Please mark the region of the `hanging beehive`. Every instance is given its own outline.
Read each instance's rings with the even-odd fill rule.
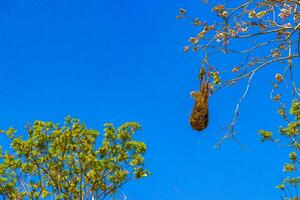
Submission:
[[[201,83],[200,90],[199,92],[193,92],[192,95],[195,101],[195,102],[190,118],[190,124],[193,129],[198,131],[202,131],[203,130],[207,127],[208,123],[209,116],[208,113],[208,104],[209,88],[208,90],[209,85],[208,81],[204,81],[204,70],[202,67],[200,74]]]

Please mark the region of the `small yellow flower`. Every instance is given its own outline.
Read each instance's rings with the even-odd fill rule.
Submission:
[[[189,38],[189,42],[191,42],[193,44],[197,44],[199,40],[197,39],[199,38],[191,37]]]
[[[194,48],[193,46],[193,52],[197,52],[199,49],[199,48],[195,46]]]
[[[255,11],[253,10],[250,11],[248,16],[250,17],[248,18],[256,18],[257,16]]]
[[[296,161],[297,159],[297,153],[293,152],[290,152],[289,156],[290,160]]]
[[[232,69],[232,73],[233,72],[235,73],[239,71],[239,67],[235,67]]]
[[[257,18],[260,18],[266,15],[267,13],[267,11],[262,11],[257,13]]]
[[[295,165],[291,164],[285,164],[283,170],[283,171],[287,172],[291,172],[296,170],[296,169]]]
[[[194,21],[194,25],[197,26],[204,24],[198,19],[200,18],[195,18]]]
[[[226,18],[228,16],[228,12],[226,11],[222,11],[224,12],[220,13],[220,16]]]
[[[210,26],[205,26],[204,29],[206,31],[213,30],[215,26],[216,25],[212,25]]]
[[[281,96],[280,94],[276,94],[278,95],[274,96],[273,100],[274,98],[274,101],[280,101],[278,100],[282,97]]]
[[[183,49],[184,52],[188,52],[189,50],[189,46],[184,46]]]
[[[281,55],[280,51],[274,51],[273,50],[272,55],[273,58],[278,57]]]
[[[224,5],[222,4],[215,6],[212,10],[216,12],[220,12],[224,10]]]
[[[182,8],[180,8],[179,12],[182,16],[183,15],[186,13],[186,10]]]
[[[197,36],[199,39],[203,38],[206,32],[205,30],[204,30],[200,32]]]
[[[224,32],[220,32],[216,34],[216,38],[220,38],[218,39],[222,38],[225,38],[226,34]]]
[[[212,75],[213,75],[213,79],[214,85],[218,85],[221,84],[221,80],[218,72],[213,72]]]
[[[262,130],[260,130],[259,133],[263,138],[264,139],[271,139],[273,134],[271,133],[273,132]]]
[[[285,189],[285,185],[284,184],[280,184],[275,187],[281,190],[284,190]]]
[[[228,29],[228,31],[232,37],[236,37],[237,35],[237,33],[232,29]]]
[[[281,82],[283,80],[283,76],[281,74],[277,73],[275,76],[275,79],[279,82]]]

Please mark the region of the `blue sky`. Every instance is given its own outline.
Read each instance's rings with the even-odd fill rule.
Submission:
[[[146,163],[153,175],[146,179],[127,184],[123,189],[129,200],[180,200],[184,199],[195,200],[252,200],[279,199],[280,192],[275,189],[275,185],[283,178],[282,165],[287,159],[287,151],[272,144],[262,144],[256,130],[260,128],[276,130],[277,125],[282,121],[275,115],[277,106],[268,99],[273,75],[264,71],[255,77],[255,81],[241,110],[241,117],[238,124],[239,138],[249,150],[243,150],[234,142],[228,141],[219,149],[212,148],[224,132],[224,128],[231,119],[235,103],[241,94],[245,83],[218,93],[210,98],[210,121],[208,129],[201,133],[193,131],[189,126],[188,120],[193,104],[189,92],[198,88],[197,74],[199,69],[199,55],[183,53],[182,47],[195,31],[187,22],[175,20],[179,8],[184,7],[202,18],[209,18],[210,7],[199,0],[185,1],[179,0],[175,1],[117,0],[113,1],[95,0],[58,0],[54,1],[18,0],[0,2],[0,120],[0,126],[3,130],[12,125],[22,132],[24,125],[37,119],[62,122],[64,117],[69,114],[82,120],[90,127],[101,130],[105,121],[119,125],[126,121],[138,121],[144,129],[138,133],[138,138],[148,144],[148,152],[146,156]],[[216,61],[230,64],[231,60],[225,57]],[[1,137],[1,145],[7,147],[8,143]]]

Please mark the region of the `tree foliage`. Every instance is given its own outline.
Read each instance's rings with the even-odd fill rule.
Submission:
[[[11,151],[1,152],[0,175],[0,194],[10,199],[41,199],[45,198],[56,199],[104,199],[107,197],[118,193],[120,188],[128,181],[145,177],[149,174],[148,170],[144,168],[144,155],[146,151],[146,147],[145,143],[134,140],[133,135],[140,127],[139,123],[131,122],[126,123],[117,128],[108,122],[105,126],[102,144],[97,144],[100,134],[97,130],[89,129],[77,119],[66,117],[64,125],[55,124],[51,122],[35,121],[33,125],[26,126],[28,137],[23,139],[24,136],[16,136],[16,130],[12,128],[2,132],[6,134],[11,141]]]
[[[299,172],[300,162],[298,156],[300,148],[300,137],[299,139],[300,131],[300,101],[294,99],[288,113],[282,108],[278,109],[278,113],[286,122],[286,126],[280,126],[278,131],[283,137],[287,142],[288,147],[291,148],[291,152],[289,154],[289,163],[284,163],[283,167],[283,171],[288,174],[286,178],[276,187],[284,192],[283,199],[290,200],[295,200],[300,199],[297,189],[300,184],[300,178],[296,173]],[[275,137],[271,131],[261,130],[259,132],[262,138],[262,141],[272,141],[277,143],[280,140],[273,137]]]

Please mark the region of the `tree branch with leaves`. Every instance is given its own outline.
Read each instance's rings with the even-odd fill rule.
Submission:
[[[132,139],[135,132],[140,129],[140,125],[135,122],[129,122],[122,125],[118,128],[109,123],[105,124],[103,139],[101,145],[96,145],[100,134],[97,130],[89,129],[77,119],[67,117],[63,126],[51,122],[35,121],[33,125],[27,126],[27,139],[23,139],[24,136],[16,136],[16,131],[12,128],[1,132],[7,135],[11,142],[11,149],[1,153],[0,174],[0,194],[10,199],[41,199],[45,198],[56,199],[106,199],[106,197],[116,195],[124,184],[130,181],[148,176],[150,173],[144,166],[144,155],[146,151],[146,145],[142,142]]]
[[[218,91],[237,84],[246,83],[233,113],[233,117],[228,126],[227,130],[217,143],[215,147],[219,147],[228,139],[233,139],[239,143],[237,136],[236,126],[240,115],[240,108],[245,100],[255,78],[255,75],[263,70],[270,70],[270,68],[276,66],[277,71],[273,76],[270,95],[271,99],[279,104],[278,113],[282,116],[284,125],[279,128],[280,135],[275,136],[272,132],[263,130],[259,131],[263,141],[272,141],[276,143],[294,149],[290,154],[290,163],[284,165],[284,171],[288,173],[299,172],[298,165],[299,161],[297,157],[297,152],[300,146],[300,141],[298,137],[300,124],[299,118],[300,106],[299,101],[300,97],[299,78],[300,56],[300,0],[248,0],[242,1],[220,0],[217,4],[211,6],[211,10],[215,17],[201,19],[190,14],[190,12],[182,8],[180,10],[177,19],[184,19],[189,21],[195,28],[197,34],[193,35],[188,39],[188,43],[183,48],[184,52],[190,52],[199,53],[201,61],[200,71],[205,71],[211,79],[208,81],[209,97]],[[297,187],[300,183],[300,178],[288,176],[278,188],[282,189],[284,192],[282,199],[300,199],[297,191]],[[220,63],[214,62],[220,58],[235,58],[230,63],[232,66],[225,62]],[[293,102],[285,102],[283,95],[294,98]],[[290,112],[286,111],[286,105],[290,105]],[[202,85],[196,94],[201,94]],[[287,189],[294,188],[294,192]],[[211,4],[211,2],[206,1],[205,3]],[[283,90],[283,94],[278,91]],[[197,123],[201,123],[200,119]]]

